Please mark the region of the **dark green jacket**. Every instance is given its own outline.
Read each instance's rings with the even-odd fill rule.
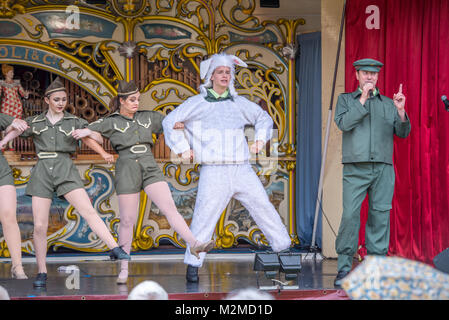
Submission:
[[[342,163],[367,162],[379,162],[392,164],[393,152],[393,138],[394,134],[399,137],[404,138],[408,136],[411,129],[411,125],[408,117],[406,114],[406,121],[402,122],[391,98],[378,94],[367,100],[363,106],[359,101],[361,92],[357,90],[354,92],[341,94],[338,99],[334,119],[339,129],[343,131],[342,152]]]
[[[89,124],[88,128],[99,133],[103,136],[109,139],[115,151],[118,152],[138,144],[149,144],[153,145],[152,133],[158,134],[162,133],[162,120],[164,119],[164,115],[156,111],[142,110],[138,110],[134,115],[132,119],[122,115],[118,111]]]

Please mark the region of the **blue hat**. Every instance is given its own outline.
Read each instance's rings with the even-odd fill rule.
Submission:
[[[354,62],[353,65],[357,71],[361,70],[373,72],[379,72],[381,68],[383,65],[384,64],[380,62],[373,59],[362,59]]]

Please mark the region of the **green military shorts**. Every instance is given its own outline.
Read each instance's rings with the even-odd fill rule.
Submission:
[[[70,153],[57,153],[57,157],[51,158],[39,159],[35,166],[33,167],[29,181],[26,188],[26,195],[35,196],[52,199],[55,191],[58,197],[62,196],[73,190],[84,187],[77,169],[70,157]]]
[[[128,149],[120,151],[115,168],[115,180],[114,178],[116,193],[119,194],[127,194],[138,193],[147,186],[154,183],[162,181],[166,181],[148,146],[147,151],[142,153],[133,153]]]
[[[0,186],[9,185],[14,185],[14,180],[12,175],[12,171],[7,161],[4,156],[0,153]]]

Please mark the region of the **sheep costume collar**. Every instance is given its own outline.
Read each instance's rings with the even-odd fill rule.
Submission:
[[[228,89],[230,94],[234,98],[238,96],[238,95],[234,87],[235,73],[235,65],[243,67],[247,67],[247,64],[239,58],[234,55],[230,55],[223,53],[215,54],[210,58],[201,62],[200,65],[200,76],[203,81],[204,79],[204,84],[200,86],[200,92],[205,98],[207,95],[207,89],[212,88],[212,84],[211,77],[215,69],[222,66],[229,67],[231,71],[231,77]]]

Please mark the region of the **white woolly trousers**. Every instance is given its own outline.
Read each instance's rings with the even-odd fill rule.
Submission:
[[[197,195],[192,222],[190,228],[195,237],[202,242],[209,241],[212,237],[217,223],[221,214],[228,204],[232,197],[238,200],[248,211],[269,242],[272,249],[276,252],[289,248],[291,244],[291,240],[285,227],[277,211],[269,200],[267,193],[257,175],[249,164],[231,165],[227,164],[225,165],[202,165],[201,169]],[[201,267],[203,263],[206,253],[200,253],[200,259],[198,259],[190,253],[189,246],[187,248],[184,259],[184,263],[197,267]]]

